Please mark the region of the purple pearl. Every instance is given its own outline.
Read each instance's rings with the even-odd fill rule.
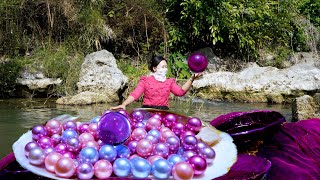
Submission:
[[[203,142],[199,141],[197,144],[196,148],[196,152],[198,152],[199,153],[201,149],[206,148],[204,147],[208,147],[208,145]]]
[[[199,132],[202,127],[202,123],[200,119],[195,117],[193,117],[189,119],[186,124],[186,128],[194,132]]]
[[[172,127],[177,121],[177,119],[175,115],[171,114],[167,114],[164,118],[163,120],[166,127]]]
[[[77,168],[76,173],[78,178],[81,179],[92,179],[92,178],[94,174],[94,166],[90,163],[84,162],[86,163],[82,163],[77,166]]]
[[[53,142],[51,138],[44,136],[45,137],[41,137],[37,142],[39,146],[43,149],[50,147],[52,147],[54,143]]]
[[[32,130],[32,136],[34,140],[37,140],[41,138],[42,137],[46,136],[47,134],[45,127],[41,125],[37,125],[33,127]]]
[[[153,151],[153,155],[159,155],[163,157],[163,158],[167,158],[167,157],[169,154],[169,148],[167,144],[165,143],[159,142],[161,143],[156,144],[154,147]]]
[[[75,138],[71,138],[67,139],[66,144],[67,150],[71,152],[79,152],[81,148],[81,144],[79,140],[80,139],[73,137]]]
[[[185,136],[182,140],[182,146],[184,149],[185,150],[195,150],[196,148],[196,144],[197,146],[198,141],[196,137],[191,135],[187,135],[189,136]]]
[[[76,131],[77,129],[77,124],[73,121],[68,121],[63,124],[63,129],[65,130],[70,129]]]
[[[156,118],[162,121],[162,119],[161,115],[157,114],[152,115],[152,118]]]
[[[185,126],[181,123],[177,123],[173,125],[172,130],[177,136],[180,136],[181,133],[185,131]]]
[[[210,147],[205,147],[199,150],[199,155],[206,159],[207,163],[209,164],[213,162],[216,155],[215,151]]]
[[[131,154],[135,154],[136,153],[136,149],[138,142],[136,141],[132,141],[128,143],[128,147],[131,153]]]
[[[28,143],[25,145],[25,156],[28,157],[29,152],[33,149],[39,147],[39,146],[36,142],[32,141]]]
[[[159,141],[159,139],[152,135],[149,134],[144,138],[149,140],[153,143],[151,144],[157,144]]]
[[[54,145],[56,145],[60,143],[61,137],[59,134],[53,134],[51,137],[52,140]]]
[[[134,122],[139,122],[143,121],[144,117],[142,112],[138,110],[136,110],[132,112],[131,116]]]
[[[44,151],[46,156],[53,152],[55,152],[55,149],[52,147],[47,147],[49,148],[45,148]]]
[[[67,148],[66,144],[62,143],[60,143],[55,146],[55,151],[61,154],[64,154],[62,153],[66,152]]]
[[[193,131],[187,130],[183,132],[182,132],[180,136],[180,139],[182,139],[186,136],[190,135],[195,136],[195,133]]]
[[[118,112],[124,115],[128,118],[129,116],[128,112],[126,110],[120,109],[122,110],[118,110]]]
[[[135,128],[145,128],[145,123],[141,122],[137,122],[136,124],[135,122]]]
[[[207,164],[206,159],[202,157],[199,155],[195,155],[193,156],[188,159],[188,163],[192,166],[194,170],[194,174],[197,175],[202,175],[205,171],[207,168]]]
[[[179,138],[175,136],[170,136],[172,137],[168,137],[166,140],[166,144],[167,143],[170,150],[171,151],[177,151],[180,145],[180,140]]]
[[[79,135],[80,134],[81,134],[85,132],[89,132],[89,124],[83,123],[85,124],[81,124],[78,128]]]
[[[101,139],[97,140],[97,142],[100,148],[101,147],[106,144],[101,140],[99,140]]]
[[[197,155],[197,153],[193,151],[189,150],[188,151],[184,151],[182,154],[182,155],[187,162],[189,158],[195,155]]]

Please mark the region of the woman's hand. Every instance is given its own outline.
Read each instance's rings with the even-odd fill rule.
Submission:
[[[200,78],[199,77],[203,75],[203,73],[194,73],[196,74],[192,74],[191,78],[190,78],[192,82],[196,79]]]
[[[109,108],[112,110],[124,109],[125,111],[126,107],[126,106],[122,104],[114,107]]]

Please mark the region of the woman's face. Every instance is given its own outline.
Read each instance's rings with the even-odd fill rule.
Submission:
[[[154,71],[158,70],[156,69],[167,68],[167,62],[164,60],[163,60],[157,65],[158,66],[154,68]]]

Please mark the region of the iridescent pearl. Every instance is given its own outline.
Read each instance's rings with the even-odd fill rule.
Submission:
[[[58,144],[54,147],[55,151],[61,154],[63,154],[65,151],[66,153],[67,147],[65,143],[60,143]]]
[[[146,122],[146,130],[148,131],[152,129],[160,130],[162,122],[160,122],[162,121],[156,118],[150,117],[152,118],[149,118]]]
[[[203,148],[198,151],[199,155],[206,159],[207,163],[209,164],[213,162],[215,158],[216,154],[214,150],[210,147],[205,147]]]
[[[75,130],[77,130],[77,126],[76,122],[72,121],[68,121],[64,123],[63,124],[63,129],[65,130],[69,129],[77,131]]]
[[[131,141],[128,143],[128,147],[131,153],[132,154],[136,153],[136,147],[138,143],[137,141]]]
[[[164,158],[166,158],[169,154],[169,148],[167,144],[165,143],[159,143],[155,145],[153,151],[153,153],[151,154],[155,155],[159,155],[163,157]]]
[[[94,168],[92,164],[90,163],[82,163],[80,164],[79,164],[76,170],[76,172],[78,179],[92,179],[92,178],[94,175]]]
[[[159,141],[159,139],[152,135],[149,135],[149,134],[144,138],[149,140],[153,143],[151,144],[157,144]]]
[[[86,147],[82,149],[79,154],[79,158],[80,162],[87,162],[93,164],[98,161],[99,157],[99,153],[98,152],[95,148],[91,147]]]
[[[85,132],[79,135],[79,140],[81,143],[85,143],[85,142],[90,140],[94,140],[94,139],[93,135],[87,132]]]
[[[48,154],[46,158],[45,159],[45,166],[47,170],[54,173],[55,171],[55,166],[57,162],[61,157],[62,159],[62,155],[58,153],[54,152],[53,152],[49,154]]]
[[[143,113],[140,111],[136,110],[132,112],[131,115],[132,118],[134,122],[141,122],[144,118]]]
[[[87,141],[82,144],[82,148],[88,147],[92,147],[96,149],[97,150],[99,150],[100,147],[98,143],[94,140],[91,140]]]
[[[135,158],[131,160],[130,159],[131,167],[131,171],[134,177],[137,178],[147,178],[149,175],[151,170],[151,166],[149,162],[145,159],[141,158]]]
[[[148,130],[148,135],[151,135],[157,138],[158,139],[159,139],[161,134],[158,130],[153,129],[149,131]]]
[[[161,142],[165,142],[167,138],[174,136],[176,135],[170,130],[166,130],[168,131],[161,132],[160,142],[161,140]]]
[[[189,163],[185,162],[181,162],[177,163],[173,166],[172,171],[173,178],[176,180],[189,180],[193,178],[194,172],[192,167]]]
[[[191,157],[188,160],[188,162],[192,167],[194,171],[194,175],[202,175],[205,171],[207,168],[207,164],[206,159],[199,155],[195,155]]]
[[[74,161],[70,158],[66,157],[61,157],[57,162],[55,166],[55,173],[60,177],[64,178],[68,178],[74,175],[76,171],[76,169]]]
[[[89,126],[89,124],[85,123],[84,124],[80,124],[78,127],[78,131],[80,134],[86,132],[90,131],[88,130]]]
[[[167,143],[170,150],[171,151],[177,151],[180,146],[180,140],[179,138],[175,136],[170,136],[172,137],[168,137],[165,142]]]
[[[90,122],[93,123],[98,123],[101,117],[102,116],[97,116],[93,118],[93,120],[92,118]]]
[[[158,159],[160,160],[157,160],[153,163],[151,167],[151,171],[155,178],[160,179],[168,179],[171,173],[171,165],[167,160],[163,159]]]
[[[188,120],[186,124],[186,128],[192,131],[197,133],[198,132],[199,132],[202,127],[202,123],[200,119],[196,117],[193,117],[189,119]]]
[[[131,152],[129,148],[126,146],[121,144],[115,147],[117,151],[117,157],[122,158],[129,158],[131,154]]]
[[[42,165],[44,163],[45,157],[45,153],[43,149],[39,147],[37,147],[29,151],[29,154],[28,159],[30,164],[35,165]]]
[[[190,135],[195,136],[195,133],[194,132],[190,130],[187,130],[185,131],[180,134],[180,139],[182,139],[186,136]]]
[[[114,174],[118,176],[119,177],[125,177],[129,175],[131,171],[131,166],[130,161],[126,158],[119,158],[115,160],[113,164],[113,170]]]
[[[147,156],[151,155],[153,149],[153,145],[151,141],[147,139],[143,139],[139,141],[138,142],[136,149],[137,153],[137,154],[143,157],[147,157]]]
[[[151,155],[153,156],[149,156],[147,160],[148,160],[151,165],[157,160],[160,159],[164,159],[162,156],[158,155]]]
[[[131,135],[131,139],[133,140],[138,141],[146,137],[147,133],[145,129],[141,128],[137,128],[133,130]]]
[[[168,161],[173,165],[175,165],[177,163],[181,162],[185,162],[185,158],[184,160],[183,156],[176,154],[172,154],[168,157]]]
[[[75,138],[71,138],[67,139],[66,144],[67,149],[68,151],[76,153],[80,151],[81,145],[81,144],[78,138],[74,137]]]
[[[46,136],[43,136],[45,137],[40,137],[42,138],[38,139],[37,143],[40,147],[44,149],[50,147],[52,147],[54,144],[51,138],[50,138]]]
[[[185,131],[185,126],[181,123],[177,123],[173,125],[172,130],[175,134],[175,135],[180,136],[181,133]]]
[[[193,151],[189,150],[188,151],[184,151],[182,155],[187,162],[189,158],[195,155],[197,155],[197,153]]]
[[[47,131],[45,127],[41,125],[35,125],[32,129],[32,138],[35,140],[37,140],[41,138],[42,137],[43,137],[47,135]]]
[[[100,148],[99,153],[99,155],[100,159],[104,159],[110,161],[108,162],[112,162],[116,159],[117,155],[117,151],[113,146],[109,145],[105,144],[107,145],[104,145]]]
[[[34,141],[32,141],[28,143],[25,145],[25,156],[28,157],[30,151],[35,148],[39,147],[39,145]]]
[[[196,137],[191,135],[187,135],[189,136],[184,136],[186,137],[182,138],[181,143],[182,141],[182,146],[184,149],[185,150],[196,150],[196,148],[198,141]]]
[[[54,146],[60,143],[61,139],[61,136],[58,134],[53,134],[51,137],[51,138],[53,142],[53,144]]]
[[[168,127],[172,127],[177,121],[177,119],[175,115],[173,114],[169,114],[165,115],[165,116],[163,120],[165,126]]]
[[[97,178],[101,179],[105,179],[109,177],[112,173],[113,169],[112,165],[109,161],[105,160],[101,160],[97,161],[94,165],[94,174]]]
[[[47,131],[47,134],[50,136],[54,134],[61,134],[63,128],[61,122],[56,120],[50,120],[46,123],[45,127]]]
[[[72,138],[78,138],[78,135],[76,131],[71,129],[66,129],[68,130],[63,131],[61,137],[61,141],[64,143],[66,143],[67,139]]]

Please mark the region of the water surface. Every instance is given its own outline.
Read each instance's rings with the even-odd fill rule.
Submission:
[[[6,99],[2,100],[0,98],[0,158],[4,157],[7,154],[12,151],[12,144],[24,133],[37,124],[42,124],[54,117],[64,114],[68,114],[80,117],[80,121],[85,122],[99,115],[105,110],[117,104],[96,104],[88,106],[64,106],[55,104],[55,99]],[[270,104],[262,103],[246,103],[224,102],[215,102],[193,99],[183,100],[179,99],[170,101],[170,110],[185,115],[198,117],[205,121],[209,121],[220,115],[235,111],[244,111],[268,109],[277,111],[283,114],[287,120],[291,121],[291,106],[289,105]],[[141,106],[141,102],[136,102],[128,106],[128,111]]]

